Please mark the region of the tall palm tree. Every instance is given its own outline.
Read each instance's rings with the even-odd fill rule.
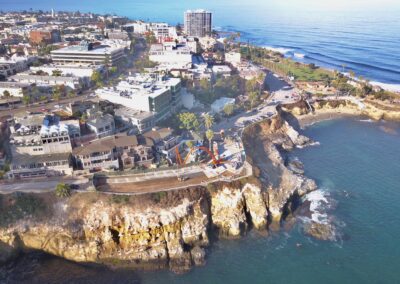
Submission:
[[[204,117],[204,124],[206,128],[206,129],[210,129],[213,126],[214,122],[214,118],[213,116],[209,114],[205,114]]]

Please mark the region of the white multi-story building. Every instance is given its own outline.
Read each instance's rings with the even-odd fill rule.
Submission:
[[[72,150],[68,123],[61,122],[58,117],[49,115],[45,116],[46,115],[32,115],[16,120],[14,125],[10,127],[11,133],[10,143],[13,154],[17,154],[38,155],[47,154],[68,153]]]
[[[176,28],[168,25],[167,23],[151,23],[149,28],[151,32],[153,32],[155,36],[158,40],[159,42],[163,42],[165,38],[173,38],[177,37],[177,35]]]
[[[61,122],[58,117],[47,115],[32,115],[20,119],[16,119],[14,124],[10,128],[11,134],[10,141],[12,156],[11,171],[7,174],[11,178],[22,178],[42,176],[64,175],[68,175],[72,173],[72,168],[69,162],[69,157],[72,150],[70,135],[70,129],[69,124],[77,124],[73,121],[67,122]],[[72,135],[77,135],[74,130]]]
[[[121,107],[115,110],[115,119],[118,120],[125,126],[126,130],[131,130],[141,133],[145,132],[151,129],[155,126],[155,118],[154,113],[134,109],[126,107]]]
[[[181,80],[178,78],[171,78],[154,74],[137,74],[128,78],[127,81],[122,81],[115,87],[96,90],[96,93],[101,99],[133,109],[148,112],[154,113],[157,121],[161,120],[167,117],[179,107],[182,105],[181,92]]]
[[[107,44],[102,44],[96,45],[92,43],[85,42],[81,42],[81,44],[73,46],[67,46],[67,47],[52,51],[51,55],[53,62],[58,63],[82,63],[100,65],[105,64],[110,65],[114,65],[121,61],[125,56],[125,46],[121,46],[120,44],[114,44],[110,41],[108,41]]]
[[[45,76],[25,74],[18,74],[13,76],[9,77],[9,82],[16,82],[28,84],[34,84],[38,86],[49,86],[51,87],[59,85],[63,85],[72,89],[78,90],[88,85],[89,81],[78,77],[70,76]]]
[[[34,72],[42,71],[50,75],[51,75],[55,72],[61,73],[61,76],[69,76],[83,78],[90,78],[94,72],[104,73],[105,69],[104,65],[97,65],[80,63],[78,64],[51,64],[34,67],[30,67],[30,70]]]
[[[211,35],[212,23],[212,13],[208,11],[202,10],[189,10],[184,13],[184,29],[185,33],[189,36],[198,37],[203,37]]]
[[[149,53],[149,57],[150,61],[159,63],[164,66],[166,70],[177,69],[190,69],[192,65],[192,55],[189,47],[185,45],[181,44],[177,44],[176,42],[165,42],[162,44],[153,44],[150,49]]]

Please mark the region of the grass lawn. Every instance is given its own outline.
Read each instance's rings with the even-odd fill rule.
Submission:
[[[289,75],[294,76],[295,80],[300,81],[326,81],[334,79],[334,74],[332,71],[317,67],[313,69],[311,66],[304,64],[295,62],[289,59],[282,59],[278,62],[275,62],[267,60],[264,61],[264,65],[268,68],[271,69],[281,75]]]

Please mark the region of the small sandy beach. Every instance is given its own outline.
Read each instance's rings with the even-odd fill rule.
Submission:
[[[306,128],[306,127],[316,123],[322,121],[337,119],[343,118],[360,117],[362,116],[360,112],[353,109],[345,108],[341,108],[339,109],[317,110],[313,113],[305,114],[307,115],[296,116],[297,119],[301,128]]]

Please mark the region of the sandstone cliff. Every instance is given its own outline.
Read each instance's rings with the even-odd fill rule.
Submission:
[[[220,184],[209,191],[204,188],[197,188],[175,192],[168,192],[153,200],[145,200],[146,196],[124,198],[122,202],[112,196],[96,193],[76,194],[70,199],[58,202],[52,206],[51,214],[45,221],[36,219],[32,216],[19,220],[0,229],[0,249],[10,257],[12,252],[21,249],[36,249],[77,262],[99,263],[114,266],[147,268],[151,269],[167,267],[178,273],[186,271],[193,265],[200,265],[204,263],[205,249],[210,243],[211,226],[222,230],[221,236],[236,237],[244,233],[251,223],[257,228],[265,228],[267,221],[267,210],[259,186],[239,183],[233,184]]]
[[[111,266],[148,268],[150,269],[167,267],[178,273],[185,272],[193,265],[202,265],[205,261],[205,249],[209,246],[212,235],[219,237],[237,238],[246,233],[250,228],[267,229],[271,220],[279,222],[291,209],[294,200],[316,188],[315,182],[288,168],[284,154],[297,146],[303,146],[310,143],[309,139],[301,135],[279,115],[271,119],[250,127],[245,131],[243,139],[247,155],[254,168],[255,177],[245,179],[230,183],[217,183],[204,187],[134,196],[109,195],[94,192],[88,193],[75,193],[71,198],[63,200],[48,196],[32,195],[34,199],[44,199],[40,202],[32,199],[22,199],[20,211],[27,204],[34,204],[41,210],[39,215],[32,208],[25,214],[19,214],[17,219],[7,219],[5,223],[0,219],[0,251],[6,260],[19,250],[32,249],[39,250],[77,262],[99,263]],[[13,217],[7,209],[0,207],[0,212]],[[15,208],[11,197],[8,208]],[[16,195],[17,200],[22,195]],[[41,202],[47,205],[42,207]]]
[[[247,154],[252,163],[259,172],[259,177],[263,183],[267,187],[266,194],[266,201],[268,210],[273,221],[279,221],[289,208],[291,200],[316,189],[316,185],[314,181],[294,172],[287,167],[285,159],[283,155],[285,151],[289,151],[296,146],[303,146],[307,145],[311,142],[308,138],[301,135],[283,119],[280,114],[272,119],[253,126],[249,128],[245,131],[243,139]]]

